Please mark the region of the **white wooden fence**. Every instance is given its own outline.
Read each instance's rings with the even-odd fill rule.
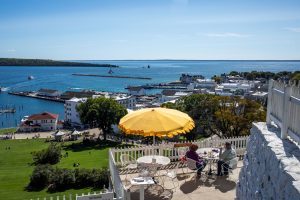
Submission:
[[[289,136],[290,138],[300,144],[300,88],[294,85],[289,85],[271,80],[269,82],[268,98],[267,115],[267,124],[270,125],[272,121],[281,128],[281,139],[285,139]]]
[[[115,199],[120,200],[126,200],[130,199],[130,196],[122,182],[121,179],[119,171],[113,155],[112,149],[110,149],[109,152],[109,164],[110,176],[113,187],[114,188],[110,188],[116,194]]]
[[[170,161],[174,161],[178,160],[178,148],[188,148],[188,146],[182,147],[180,146],[184,146],[184,144],[190,143],[197,144],[199,148],[214,147],[219,147],[220,145],[224,145],[225,142],[230,142],[236,150],[238,155],[243,155],[246,149],[247,142],[248,136],[244,136],[240,137],[226,138],[222,139],[218,138],[199,141],[195,141],[176,143],[165,143],[157,145],[140,146],[136,147],[122,148],[118,148],[110,149],[110,153],[116,165],[120,165],[121,163],[120,156],[123,154],[129,154],[133,161],[144,155],[163,155],[168,157],[172,160]]]
[[[114,200],[114,194],[112,191],[110,192],[101,193],[101,192],[97,194],[97,193],[84,195],[84,194],[80,196],[76,196],[76,200]]]

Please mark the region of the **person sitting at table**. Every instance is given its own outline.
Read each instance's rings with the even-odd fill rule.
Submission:
[[[188,158],[193,160],[196,161],[197,171],[197,175],[200,176],[202,171],[205,167],[206,166],[206,162],[200,157],[196,151],[197,151],[198,147],[197,145],[193,144],[191,144],[189,148],[189,151],[187,151],[185,156]]]
[[[232,147],[230,142],[226,142],[225,145],[225,150],[224,152],[220,154],[218,164],[217,172],[217,176],[222,176],[222,169],[223,167],[224,175],[228,175],[229,164],[228,162],[233,159],[237,156],[235,151]]]

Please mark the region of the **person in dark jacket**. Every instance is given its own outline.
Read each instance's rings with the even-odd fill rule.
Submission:
[[[205,168],[206,164],[205,160],[200,157],[196,151],[197,151],[198,147],[197,145],[194,144],[190,145],[189,150],[189,151],[186,152],[186,157],[196,161],[196,165],[198,170],[197,171],[197,175],[200,176],[201,176],[201,173],[204,168]]]

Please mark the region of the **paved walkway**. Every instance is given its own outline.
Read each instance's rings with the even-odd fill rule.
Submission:
[[[36,136],[39,136],[39,138],[46,138],[53,137],[53,135],[52,134],[56,131],[49,131],[47,132],[40,132],[24,133],[15,133],[13,137],[11,138],[16,139],[29,139],[36,138]],[[97,137],[99,134],[99,129],[97,128],[93,129],[89,129],[84,131],[89,131],[91,136],[92,135],[95,134]],[[72,132],[69,130],[61,130],[67,133]]]

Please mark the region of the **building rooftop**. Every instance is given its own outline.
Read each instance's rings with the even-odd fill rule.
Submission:
[[[28,117],[29,122],[31,120],[36,120],[51,119],[56,119],[58,118],[58,114],[55,114],[47,112],[42,112],[44,113],[36,114],[32,115]]]

